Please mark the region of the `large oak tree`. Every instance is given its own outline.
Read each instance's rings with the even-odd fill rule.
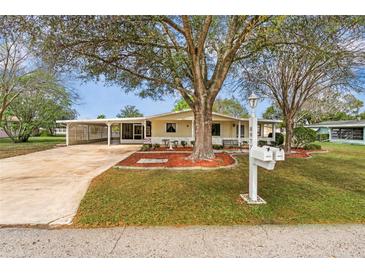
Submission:
[[[62,64],[64,70],[78,68],[80,75],[87,78],[101,79],[109,83],[119,85],[127,90],[132,90],[143,97],[147,96],[158,99],[174,93],[180,93],[194,113],[195,133],[195,144],[191,159],[209,159],[214,157],[211,134],[213,104],[222,87],[227,83],[239,79],[234,77],[236,63],[245,59],[263,47],[266,34],[272,26],[272,18],[265,16],[86,16],[70,16],[60,17],[49,17],[35,18],[34,22],[38,25],[44,35],[41,40],[45,42],[42,52],[50,54],[48,60],[58,64]]]

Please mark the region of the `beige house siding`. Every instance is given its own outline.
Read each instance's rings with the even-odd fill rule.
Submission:
[[[157,119],[151,121],[152,125],[152,137],[165,137],[169,138],[178,137],[192,137],[192,121],[178,120],[161,120]],[[221,126],[221,135],[216,137],[227,138],[237,138],[236,130],[239,124],[238,121],[213,121],[213,123],[219,123]],[[170,133],[166,132],[166,123],[176,123],[177,127],[176,133]],[[249,123],[241,121],[241,125],[244,125],[244,137],[248,139],[249,131]],[[263,131],[263,125],[260,130]]]
[[[192,135],[192,121],[188,121],[166,120],[153,120],[151,121],[152,125],[152,137],[171,137],[169,138],[178,137],[191,137]],[[166,132],[166,123],[176,123],[176,132],[174,133]]]

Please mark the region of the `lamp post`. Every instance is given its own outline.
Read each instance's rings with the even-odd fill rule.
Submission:
[[[257,165],[253,156],[253,151],[257,146],[257,124],[256,109],[259,97],[253,92],[248,98],[249,103],[251,110],[251,114],[249,120],[249,193],[240,195],[243,200],[250,204],[262,204],[266,203],[262,198],[257,195]]]

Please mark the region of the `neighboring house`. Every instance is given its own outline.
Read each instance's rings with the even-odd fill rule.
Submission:
[[[142,117],[101,119],[73,120],[61,120],[56,123],[66,124],[66,143],[69,145],[102,141],[106,141],[110,146],[112,128],[119,127],[119,143],[124,144],[129,144],[133,143],[140,144],[144,143],[161,144],[167,139],[180,142],[185,141],[189,142],[194,140],[194,127],[193,122],[194,116],[191,110],[186,110],[182,111],[172,112],[162,114]],[[235,140],[239,143],[248,142],[249,134],[249,118],[238,118],[213,112],[212,138],[213,144],[223,144],[223,140]],[[275,140],[276,125],[282,121],[276,120],[258,119],[258,132],[259,140],[271,141]]]
[[[304,126],[310,128],[311,128],[317,131],[322,132],[328,131],[329,137],[329,142],[349,143],[356,144],[361,144],[365,145],[365,120],[348,120],[344,121],[328,121],[310,125]]]
[[[0,128],[0,138],[5,138],[9,137],[8,135],[3,128]],[[15,123],[19,122],[19,119],[15,116],[11,116],[13,117],[7,118],[8,123],[9,122],[11,122]]]
[[[54,127],[54,132],[52,133],[56,136],[65,136],[66,134],[66,127],[56,127],[55,129]]]
[[[2,129],[0,127],[0,138],[7,138],[8,136],[6,132]]]

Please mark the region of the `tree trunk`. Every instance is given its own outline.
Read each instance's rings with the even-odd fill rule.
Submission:
[[[214,159],[215,157],[212,146],[212,106],[201,105],[195,109],[194,114],[194,124],[195,138],[195,142],[192,155],[191,154],[190,159],[195,160],[205,160]]]
[[[292,118],[287,118],[285,122],[286,133],[285,144],[284,149],[287,154],[291,153],[291,147],[293,135],[294,121]]]

